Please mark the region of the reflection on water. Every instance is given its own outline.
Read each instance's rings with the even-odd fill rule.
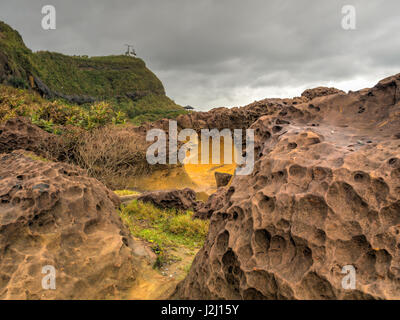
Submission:
[[[233,149],[233,143],[228,146],[229,150],[226,151],[232,154],[233,163],[224,164],[225,160],[223,155],[225,151],[224,144],[222,139],[219,147],[220,157],[220,164],[212,164],[212,155],[214,154],[213,145],[210,138],[209,145],[209,164],[200,164],[201,156],[201,143],[199,142],[195,151],[187,152],[185,162],[190,161],[197,157],[199,164],[186,163],[182,166],[166,170],[157,171],[147,176],[137,177],[130,181],[128,187],[141,191],[166,190],[175,188],[180,189],[188,187],[193,189],[198,192],[200,200],[204,200],[207,196],[216,191],[215,172],[221,172],[233,174],[235,170],[236,166]]]

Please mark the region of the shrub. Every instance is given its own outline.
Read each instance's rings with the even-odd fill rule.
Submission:
[[[123,112],[119,111],[116,112],[109,103],[105,102],[100,102],[92,105],[87,109],[89,110],[81,109],[67,118],[66,124],[74,125],[88,130],[109,124],[121,124],[125,123],[126,116]]]
[[[71,105],[60,100],[50,101],[43,99],[36,93],[31,91],[18,89],[1,85],[0,88],[0,121],[2,121],[19,116],[29,116],[33,123],[51,133],[60,134],[63,130],[63,126],[69,125],[89,130],[109,124],[124,124],[127,116],[121,111],[114,110],[111,104],[106,102],[99,102],[85,108],[80,106]]]
[[[127,187],[129,183],[128,177],[145,174],[151,171],[167,167],[162,165],[150,166],[147,162],[145,153],[148,145],[145,141],[145,133],[139,134],[129,125],[124,125],[126,118],[125,113],[121,110],[114,110],[112,105],[107,102],[100,102],[86,106],[71,105],[60,100],[49,101],[41,98],[36,92],[0,85],[0,122],[20,116],[25,116],[30,118],[32,122],[48,132],[59,135],[59,137],[52,136],[41,148],[48,159],[73,163],[87,170],[89,175],[96,178],[104,183],[109,187],[123,189]]]
[[[57,160],[71,162],[76,164],[87,171],[89,175],[99,180],[112,189],[120,188],[124,189],[128,180],[127,177],[143,174],[150,171],[151,168],[146,159],[146,146],[137,142],[144,141],[145,138],[137,134],[129,127],[125,127],[105,126],[88,131],[78,128],[70,127],[63,133],[61,137],[54,139],[54,143],[47,146],[43,146],[51,156]]]

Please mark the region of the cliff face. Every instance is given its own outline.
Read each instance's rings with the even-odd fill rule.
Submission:
[[[277,101],[265,106],[264,115],[251,125],[255,132],[256,164],[251,176],[235,176],[230,187],[218,190],[223,203],[216,202],[216,208],[209,208],[212,213],[208,237],[204,246],[197,255],[185,280],[178,285],[174,298],[197,299],[400,299],[400,105],[400,74],[380,81],[374,88],[349,93],[324,91],[320,88],[310,90],[299,100]],[[342,267],[352,265],[356,272],[356,289],[350,290],[342,288]]]
[[[30,60],[32,53],[25,45],[19,33],[3,22],[0,21],[0,82],[8,81],[10,82],[20,80],[27,80],[28,76],[27,72],[33,71],[32,63]]]

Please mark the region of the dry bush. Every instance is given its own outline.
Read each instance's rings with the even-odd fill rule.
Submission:
[[[52,135],[48,140],[40,145],[40,154],[44,155],[45,157],[54,161],[66,162],[71,163],[77,164],[77,157],[79,145],[83,143],[82,138],[86,131],[80,128],[71,126],[66,126],[64,131],[61,136],[56,135]]]
[[[122,187],[123,181],[129,176],[135,176],[143,174],[150,170],[149,166],[146,160],[146,151],[144,138],[126,128],[116,128],[104,127],[83,134],[76,150],[76,162],[81,167],[87,169],[89,175],[94,177],[104,182],[110,187]]]
[[[47,150],[47,157],[59,161],[74,163],[87,171],[89,175],[101,181],[110,188],[114,188],[122,189],[126,187],[125,182],[129,177],[142,175],[161,168],[158,166],[150,166],[146,159],[146,152],[148,144],[146,141],[145,136],[136,132],[129,127],[121,127],[109,126],[87,131],[76,128],[72,128],[59,137],[54,138],[52,142],[43,147]]]

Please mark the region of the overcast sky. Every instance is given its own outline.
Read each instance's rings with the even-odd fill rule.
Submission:
[[[124,43],[133,43],[138,54],[163,82],[168,95],[181,105],[191,105],[203,110],[223,106],[238,106],[269,97],[289,97],[299,95],[304,89],[321,85],[334,86],[347,91],[373,86],[380,78],[400,72],[400,0],[394,0],[235,0],[112,0],[0,0],[0,18],[21,33],[27,46],[33,50],[48,50],[68,54],[107,55],[124,53]],[[49,4],[55,5],[57,17],[57,29],[44,31],[41,26],[42,15],[41,7]],[[356,30],[344,30],[341,23],[343,16],[341,10],[344,5],[353,5],[356,9]]]

